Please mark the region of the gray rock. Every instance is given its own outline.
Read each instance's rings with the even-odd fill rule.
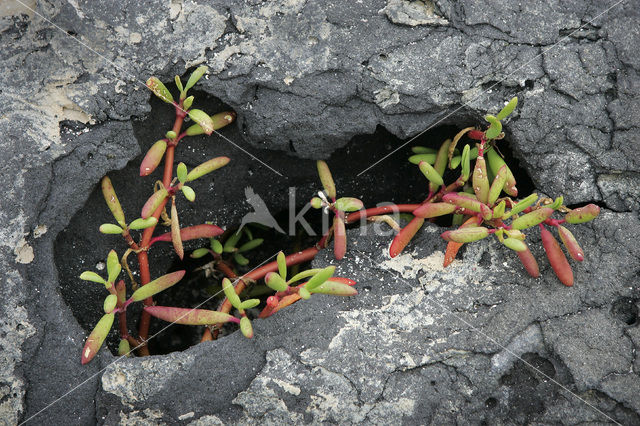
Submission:
[[[36,11],[10,1],[0,8],[0,83],[4,101],[0,106],[3,155],[0,170],[5,187],[0,198],[1,331],[0,417],[6,425],[26,420],[56,424],[193,422],[197,424],[277,422],[415,423],[604,422],[607,416],[625,424],[639,423],[637,360],[638,220],[638,57],[638,2],[564,2],[538,3],[375,0],[367,2],[315,1],[121,2],[116,9],[109,2],[60,0],[25,3]],[[218,174],[209,219],[230,226],[245,213],[238,199],[245,185],[238,177],[254,174],[252,184],[271,206],[286,206],[287,195],[280,190],[295,182],[304,199],[316,188],[310,159],[332,157],[338,186],[372,202],[421,192],[419,184],[389,171],[404,161],[400,152],[360,177],[355,175],[394,149],[394,144],[380,141],[338,151],[354,136],[372,132],[380,125],[399,138],[411,138],[431,126],[481,124],[485,112],[496,113],[506,99],[518,94],[521,106],[504,126],[509,146],[538,191],[555,196],[563,194],[567,203],[599,202],[606,210],[594,224],[575,228],[588,258],[575,268],[576,286],[563,288],[545,264],[541,281],[525,277],[520,266],[495,242],[474,244],[447,271],[440,268],[442,246],[437,227],[427,227],[404,255],[392,261],[384,256],[390,237],[350,236],[351,252],[339,265],[341,274],[359,278],[361,295],[345,300],[317,296],[265,321],[256,321],[256,340],[246,341],[236,334],[176,354],[117,362],[106,350],[84,368],[77,361],[88,328],[99,315],[93,302],[102,296],[96,288],[78,287],[55,255],[67,234],[76,237],[77,268],[85,270],[102,258],[109,241],[98,242],[87,230],[103,213],[93,190],[103,174],[121,169],[160,136],[147,120],[154,104],[142,83],[153,74],[167,82],[198,64],[207,64],[212,72],[198,87],[238,112],[237,128],[225,134],[236,146],[220,139],[203,149],[196,138],[185,157],[191,167],[213,153],[232,155],[238,166]],[[111,175],[124,185],[136,166]],[[285,175],[281,178],[246,154],[254,155]],[[326,252],[315,261],[319,267],[332,261]]]

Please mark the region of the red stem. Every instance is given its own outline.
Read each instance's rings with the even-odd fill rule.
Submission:
[[[140,280],[142,286],[150,282],[149,262],[147,252],[151,238],[156,226],[155,225],[144,230],[141,241],[139,245],[141,249],[138,253],[138,260],[140,272]],[[174,152],[177,141],[169,141],[165,155],[163,179],[163,184],[165,188],[169,188],[172,180],[173,172]],[[143,341],[144,345],[139,350],[139,355],[148,355],[149,351],[146,345],[146,339],[148,338],[150,321],[151,315],[143,309],[141,314],[139,326],[139,338]],[[186,114],[182,109],[182,99],[175,109],[176,113],[176,117],[172,131],[179,135]],[[156,219],[160,217],[168,198],[165,199],[153,214]],[[145,306],[149,306],[153,305],[153,299],[150,297],[143,301]]]

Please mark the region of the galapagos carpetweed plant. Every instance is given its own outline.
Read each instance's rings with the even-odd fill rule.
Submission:
[[[212,223],[181,227],[176,205],[180,192],[189,203],[196,201],[196,193],[187,184],[228,164],[229,157],[216,157],[189,171],[184,163],[178,163],[174,174],[175,150],[184,137],[212,133],[235,120],[234,112],[222,112],[211,116],[203,111],[191,108],[194,100],[187,92],[206,73],[206,66],[194,70],[184,87],[178,75],[174,80],[180,93],[177,102],[157,78],[151,77],[146,84],[156,96],[175,107],[175,121],[172,129],[149,149],[140,166],[140,177],[150,176],[164,160],[162,179],[155,182],[153,192],[144,205],[139,218],[128,223],[109,177],[103,178],[101,186],[105,200],[117,223],[100,225],[102,234],[120,234],[129,247],[121,257],[112,249],[107,256],[107,278],[89,270],[81,274],[80,279],[103,284],[108,292],[103,304],[104,314],[86,341],[81,357],[82,363],[89,362],[97,354],[118,316],[120,341],[118,354],[130,355],[132,345],[139,356],[148,355],[149,323],[152,317],[172,323],[205,327],[201,341],[216,339],[224,324],[236,324],[247,339],[254,336],[251,318],[265,318],[298,301],[308,299],[316,293],[350,297],[357,294],[354,280],[334,276],[335,266],[291,272],[287,269],[310,261],[333,240],[334,257],[342,260],[347,250],[346,225],[365,221],[383,221],[398,231],[389,248],[391,258],[399,255],[427,220],[450,216],[454,229],[443,232],[441,237],[447,241],[444,267],[452,262],[462,245],[494,235],[506,248],[516,252],[526,271],[535,278],[540,275],[538,264],[527,245],[525,233],[536,227],[540,229],[543,248],[554,272],[563,284],[571,287],[574,281],[571,267],[562,249],[550,230],[555,228],[572,260],[583,261],[584,253],[572,233],[563,225],[583,223],[594,219],[599,213],[599,207],[591,204],[573,210],[564,205],[562,196],[552,199],[532,194],[519,199],[514,175],[500,153],[498,144],[504,137],[502,121],[512,113],[517,105],[517,98],[513,98],[496,116],[488,115],[484,118],[489,124],[484,130],[473,127],[464,128],[452,138],[444,141],[438,149],[420,146],[412,147],[413,154],[409,159],[426,179],[426,199],[421,204],[394,204],[365,209],[361,200],[351,197],[338,197],[332,174],[326,162],[317,160],[317,170],[323,190],[311,199],[310,205],[333,217],[332,225],[312,247],[286,255],[281,250],[273,261],[240,274],[251,262],[249,253],[264,244],[263,238],[255,238],[250,226],[225,231]],[[207,271],[214,281],[211,292],[224,294],[216,310],[156,305],[152,297],[177,283],[185,276],[185,270],[179,270],[151,280],[148,253],[156,243],[171,243],[174,251],[181,260],[184,255],[183,241],[205,239],[208,243],[190,253],[192,258],[210,258]],[[133,303],[144,303],[136,336],[130,333],[126,307]],[[410,213],[413,217],[402,229],[393,217],[393,213]],[[127,259],[131,253],[136,255],[140,282],[136,281]],[[168,226],[170,231],[153,236],[158,225]],[[120,277],[123,267],[127,273],[129,286]],[[188,118],[194,123],[185,130],[181,128]],[[132,231],[142,233],[136,242]],[[447,184],[444,177],[458,176]],[[561,219],[552,216],[565,214]]]
[[[511,114],[517,105],[515,96],[496,116],[490,115],[484,116],[489,125],[484,131],[471,127],[463,129],[451,140],[445,140],[437,151],[423,147],[413,147],[414,155],[408,160],[417,165],[429,182],[429,192],[424,202],[411,212],[414,217],[396,236],[390,247],[390,256],[395,257],[403,250],[426,220],[446,215],[453,215],[453,225],[460,225],[457,229],[444,232],[441,237],[449,242],[445,254],[444,266],[449,265],[462,245],[493,235],[508,248],[516,252],[527,272],[534,277],[540,276],[538,264],[525,241],[525,230],[536,227],[540,228],[542,244],[553,270],[563,285],[572,286],[574,282],[572,269],[557,241],[548,228],[555,228],[572,259],[582,262],[584,254],[573,234],[563,225],[583,223],[594,219],[599,215],[600,208],[593,204],[572,210],[563,204],[563,197],[559,196],[555,199],[541,198],[535,193],[518,200],[511,198],[519,196],[514,175],[499,153],[497,145],[504,135],[501,122]],[[447,186],[442,178],[447,167],[452,170],[461,169],[459,177]],[[465,144],[461,153],[456,146],[465,135],[476,145]],[[558,219],[551,217],[555,213],[565,213],[564,218]],[[471,173],[471,160],[476,163]]]
[[[251,298],[240,300],[247,282],[254,282],[266,276],[266,288],[272,288],[276,293],[267,299],[260,317],[266,317],[300,299],[307,299],[314,293],[330,294],[346,296],[356,294],[353,281],[333,276],[335,267],[304,271],[287,280],[287,266],[307,262],[317,253],[317,249],[285,256],[283,252],[279,253],[276,261],[253,270],[248,274],[238,277],[235,267],[248,265],[249,261],[243,254],[262,244],[262,239],[254,238],[246,226],[242,232],[225,233],[223,229],[211,223],[182,227],[178,215],[177,203],[181,195],[189,202],[196,202],[196,192],[187,184],[229,164],[230,159],[222,156],[211,159],[190,170],[181,162],[174,168],[176,147],[186,137],[213,133],[234,121],[235,113],[227,111],[212,115],[192,107],[195,96],[188,96],[188,92],[208,70],[203,66],[195,70],[184,85],[179,76],[174,77],[180,96],[175,100],[165,85],[156,77],[150,77],[145,85],[161,100],[172,105],[175,111],[174,125],[162,138],[153,144],[141,162],[139,175],[143,178],[152,175],[164,159],[162,178],[153,184],[153,192],[144,204],[139,218],[127,223],[123,209],[109,177],[104,177],[100,183],[103,196],[116,222],[103,224],[99,227],[100,233],[120,235],[129,248],[120,256],[112,249],[107,256],[107,278],[92,271],[82,272],[80,279],[104,285],[108,293],[103,303],[104,314],[86,340],[81,356],[83,365],[92,360],[99,351],[118,316],[120,341],[117,353],[128,356],[134,348],[139,356],[149,355],[148,339],[150,321],[152,317],[173,323],[197,326],[206,326],[203,341],[215,337],[210,330],[217,331],[223,323],[236,323],[246,338],[253,338],[253,329],[248,312],[260,305],[261,299]],[[221,282],[224,298],[218,310],[194,309],[189,307],[157,306],[153,300],[154,296],[181,281],[187,271],[179,270],[151,280],[148,252],[158,243],[172,243],[174,253],[182,260],[184,256],[183,241],[209,238],[211,247],[195,250],[191,256],[196,258],[211,254],[214,259],[214,268],[225,276]],[[130,332],[127,314],[127,307],[136,302],[143,303],[137,336]],[[137,274],[132,271],[128,261],[131,254],[137,255]],[[153,236],[158,225],[167,225],[171,231]],[[120,277],[122,269],[126,269],[129,286]],[[188,119],[193,123],[183,131],[182,127]],[[299,281],[306,278],[306,282],[293,286]],[[229,314],[234,308],[238,316]],[[225,237],[224,244],[217,237]]]

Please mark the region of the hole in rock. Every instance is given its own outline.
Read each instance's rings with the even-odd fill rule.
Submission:
[[[270,258],[280,250],[290,253],[312,246],[321,237],[323,226],[321,211],[310,209],[303,216],[310,227],[306,230],[299,220],[289,227],[290,217],[299,214],[321,187],[317,174],[315,161],[294,156],[285,143],[286,152],[259,148],[244,141],[242,131],[236,123],[221,130],[224,135],[283,175],[279,176],[231,144],[214,135],[185,138],[176,148],[176,162],[183,161],[190,170],[210,158],[224,155],[232,159],[229,165],[189,184],[196,193],[195,203],[188,202],[180,193],[177,197],[178,213],[182,226],[191,226],[209,221],[226,229],[236,229],[246,214],[255,211],[247,199],[257,195],[285,233],[251,226],[254,237],[266,239],[260,247],[245,254],[250,261],[250,265],[237,271],[242,273]],[[444,139],[453,137],[459,128],[448,125],[432,129],[359,177],[358,173],[404,143],[380,126],[373,134],[355,136],[342,148],[336,150],[327,161],[334,177],[339,196],[359,197],[369,208],[383,202],[400,203],[420,203],[428,194],[428,183],[416,166],[408,162],[412,146],[419,145],[437,148]],[[89,333],[102,315],[102,302],[108,294],[103,285],[79,280],[79,275],[87,269],[106,276],[105,267],[98,271],[95,266],[104,262],[109,251],[114,248],[121,257],[127,247],[119,235],[103,235],[98,232],[99,224],[115,222],[104,202],[98,181],[84,206],[77,211],[66,229],[58,235],[55,244],[55,257],[63,297],[81,326]],[[195,307],[220,290],[220,273],[206,276],[207,264],[211,261],[210,257],[195,260],[188,257],[194,249],[208,246],[207,240],[185,241],[185,259],[181,262],[174,254],[170,243],[159,242],[149,251],[150,273],[152,279],[176,270],[185,269],[187,273],[181,282],[154,298],[157,304],[181,307]],[[144,154],[173,125],[174,111],[155,97],[150,100],[151,111],[147,119],[133,122],[134,132],[142,152],[123,169],[109,173],[128,222],[139,217],[142,206],[150,195],[155,181],[161,179],[162,165],[151,176],[139,178],[139,167]],[[201,340],[203,327],[172,325],[149,343],[153,353],[159,354],[185,349]],[[230,109],[220,101],[202,92],[192,91],[195,96],[194,107],[212,113]],[[501,150],[517,176],[519,188],[533,187],[525,171],[515,166],[507,143],[501,141]],[[141,303],[133,303],[127,311],[128,327],[131,334],[136,336]],[[295,144],[296,153],[303,156],[314,150],[313,144],[302,137]],[[107,346],[114,352],[118,345],[117,323],[107,339]],[[151,335],[169,324],[159,320],[152,320]],[[216,309],[220,299],[211,299],[199,308]],[[129,264],[134,272],[138,269],[136,255],[130,254]],[[257,285],[249,297],[264,297]],[[121,276],[127,283],[128,297],[132,291],[124,270]],[[154,235],[170,231],[165,227],[159,226]],[[138,231],[133,231],[135,241],[139,239]],[[229,331],[237,331],[237,326],[230,326]],[[174,94],[176,88],[168,84]],[[260,146],[270,146],[267,141]]]
[[[638,320],[638,307],[634,299],[624,297],[620,298],[613,303],[611,310],[612,315],[617,319],[621,321],[630,326],[636,324]]]
[[[490,409],[495,408],[497,405],[497,399],[492,397],[489,397],[485,402],[486,407]]]

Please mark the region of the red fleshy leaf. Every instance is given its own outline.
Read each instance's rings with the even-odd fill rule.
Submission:
[[[175,202],[175,198],[172,198],[171,215],[171,234],[174,250],[180,259],[183,259],[184,255],[184,251],[181,237],[179,221],[177,212],[177,208]]]
[[[160,163],[163,157],[166,150],[167,144],[165,140],[157,140],[148,151],[145,156],[141,163],[140,168],[140,176],[147,176],[153,172],[157,167]]]
[[[227,322],[234,322],[239,323],[238,319],[228,314],[221,312],[202,309],[197,309],[181,308],[161,306],[147,306],[143,309],[150,314],[150,315],[168,322],[186,325],[208,325]]]
[[[553,236],[543,225],[541,228],[541,235],[543,246],[553,270],[562,283],[567,286],[572,286],[574,281],[573,273],[568,261],[556,239]]]
[[[81,362],[84,365],[93,359],[99,350],[108,334],[112,326],[115,316],[113,313],[109,313],[102,316],[87,339],[82,351]]]
[[[425,219],[417,217],[414,217],[395,237],[390,247],[389,255],[393,258],[400,254],[402,251],[408,244],[425,222]]]
[[[158,293],[174,285],[184,277],[186,271],[180,270],[162,276],[138,288],[132,295],[130,299],[133,301],[141,301]]]
[[[489,194],[490,185],[486,166],[486,162],[484,158],[479,156],[476,161],[475,167],[472,176],[472,185],[477,198],[481,203],[487,203]]]
[[[293,294],[290,294],[285,296],[280,299],[278,304],[275,308],[271,309],[267,307],[259,314],[259,318],[266,318],[272,315],[281,309],[294,303],[302,298],[296,293]]]
[[[346,233],[344,221],[338,216],[334,216],[334,255],[337,260],[341,260],[344,256],[346,252]]]
[[[328,279],[328,281],[337,282],[349,285],[350,286],[354,286],[357,282],[353,280],[347,278],[341,277],[332,277]]]
[[[584,253],[582,249],[573,235],[568,229],[562,226],[558,226],[558,232],[561,239],[566,248],[570,255],[573,259],[580,262],[584,260]]]
[[[413,216],[424,218],[431,218],[453,213],[456,210],[457,206],[453,204],[449,203],[442,202],[440,203],[425,203],[412,212]]]
[[[453,262],[459,250],[463,245],[465,243],[460,243],[452,241],[449,241],[447,245],[447,246],[444,258],[443,267],[446,267]]]
[[[142,208],[141,217],[144,219],[146,219],[153,215],[153,214],[160,206],[165,200],[168,195],[167,191],[163,186],[161,189],[155,192],[151,196],[146,202]]]
[[[472,130],[468,132],[467,135],[470,139],[477,140],[481,140],[484,136],[484,132],[480,130]]]
[[[223,229],[217,226],[208,224],[201,224],[180,229],[180,236],[182,241],[185,241],[202,238],[212,238],[221,235],[224,231]],[[172,241],[171,234],[170,232],[154,237],[153,242],[161,241],[164,242],[168,242]]]
[[[537,262],[535,258],[532,254],[528,247],[523,251],[517,252],[519,258],[524,267],[531,277],[537,278],[540,276],[539,267]]]
[[[467,196],[463,193],[457,193],[453,192],[447,194],[443,196],[443,201],[465,209],[476,212],[481,213],[485,220],[490,220],[493,214],[492,210],[485,204],[481,202],[476,199],[471,198]],[[487,196],[488,194],[488,187],[487,189]]]

